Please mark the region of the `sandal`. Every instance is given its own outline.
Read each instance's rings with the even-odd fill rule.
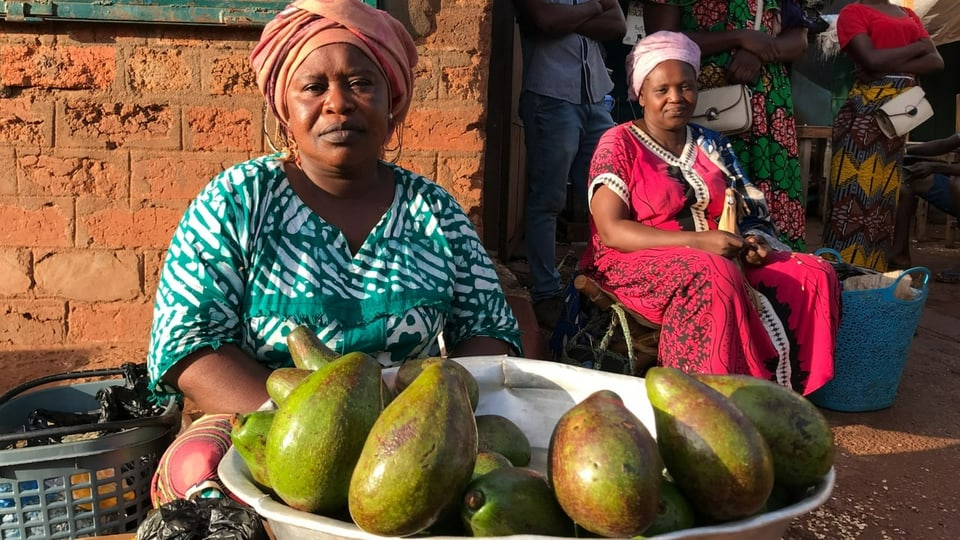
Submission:
[[[934,279],[937,282],[942,283],[946,283],[951,284],[960,283],[960,270],[945,270],[935,274]]]

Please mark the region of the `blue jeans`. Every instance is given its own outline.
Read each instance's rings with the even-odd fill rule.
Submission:
[[[526,158],[527,194],[525,209],[525,245],[532,285],[530,293],[534,302],[563,294],[556,259],[556,241],[557,219],[565,207],[569,182],[575,190],[574,195],[585,207],[587,178],[591,157],[602,134],[615,125],[602,100],[591,104],[576,104],[526,91],[520,95],[519,113],[524,125]]]
[[[952,176],[943,174],[937,173],[933,175],[933,183],[926,194],[916,194],[924,199],[930,204],[947,214],[956,217],[958,216],[958,209],[951,190]]]

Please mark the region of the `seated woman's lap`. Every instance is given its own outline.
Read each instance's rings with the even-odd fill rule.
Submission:
[[[784,321],[790,329],[795,330],[814,316],[820,315],[828,317],[834,315],[834,306],[839,307],[836,296],[839,292],[839,282],[830,264],[821,258],[812,254],[776,252],[770,255],[765,266],[747,268],[746,272],[749,283],[776,304],[781,304],[790,306],[789,317]]]
[[[833,351],[840,314],[840,285],[835,272],[828,262],[813,254],[775,252],[770,255],[765,266],[747,268],[746,272],[751,285],[769,299],[791,337],[791,360],[794,364],[793,374],[804,379],[795,381],[795,386],[804,393],[810,393],[833,377]]]
[[[769,376],[769,363],[775,365],[777,354],[756,312],[751,305],[742,271],[729,259],[691,248],[658,248],[629,253],[619,253],[597,261],[596,269],[585,269],[602,287],[616,295],[621,303],[662,327],[659,364],[680,368],[688,372],[727,373],[742,373],[765,377]]]
[[[664,313],[677,297],[706,296],[701,294],[715,283],[729,283],[734,286],[743,281],[742,275],[736,265],[726,258],[691,248],[654,248],[628,253],[618,253],[599,259],[594,268],[584,270],[602,287],[616,295],[625,306],[632,309],[656,324],[663,324]]]

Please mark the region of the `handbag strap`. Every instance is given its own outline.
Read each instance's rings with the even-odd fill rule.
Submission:
[[[765,0],[757,0],[757,11],[755,16],[754,27],[753,29],[756,31],[760,31],[765,4]]]

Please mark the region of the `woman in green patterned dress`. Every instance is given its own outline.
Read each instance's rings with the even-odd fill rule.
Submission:
[[[730,137],[738,158],[748,178],[763,191],[774,222],[780,233],[780,240],[796,251],[805,250],[805,218],[792,95],[787,64],[803,55],[807,46],[807,27],[781,28],[779,0],[644,0],[644,27],[648,34],[660,30],[683,31],[700,46],[703,53],[699,81],[700,90],[735,84],[747,84],[753,88],[753,125],[750,131]],[[758,2],[763,2],[764,12],[760,31],[753,30]]]
[[[422,176],[382,160],[385,148],[403,122],[410,104],[417,51],[404,26],[386,13],[356,1],[299,0],[279,13],[266,27],[251,57],[259,86],[278,123],[284,151],[236,164],[214,178],[189,206],[172,239],[158,284],[148,361],[152,389],[156,396],[183,395],[206,414],[195,438],[182,434],[161,461],[152,488],[155,506],[198,492],[224,492],[215,482],[217,463],[229,444],[229,414],[256,410],[269,399],[264,383],[272,369],[292,365],[285,337],[296,325],[308,325],[326,346],[338,353],[361,351],[372,354],[385,366],[440,353],[441,336],[449,356],[521,354],[520,333],[493,266],[467,214],[447,191]]]

